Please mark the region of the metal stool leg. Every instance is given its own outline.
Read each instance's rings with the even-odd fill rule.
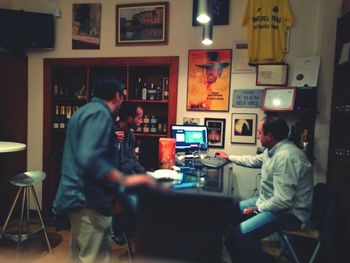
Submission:
[[[52,251],[51,246],[49,241],[47,232],[46,227],[43,221],[42,217],[38,200],[35,192],[34,187],[35,186],[31,185],[31,190],[35,200],[35,202],[37,209],[38,214],[41,222],[45,237],[50,254],[52,255]]]
[[[284,240],[285,241],[288,248],[290,252],[291,252],[294,259],[296,263],[300,263],[300,261],[294,249],[293,248],[293,247],[288,238],[287,235],[282,234],[282,236]]]
[[[26,200],[27,190],[26,192],[26,187],[20,187],[23,188],[22,206],[21,207],[20,225],[18,236],[17,245],[17,250],[16,259],[18,260],[20,252],[21,245],[22,239],[23,224],[24,212]]]
[[[0,240],[1,240],[7,226],[13,211],[18,199],[20,194],[22,190],[22,188],[21,186],[17,192],[16,196],[10,210],[8,215],[5,221],[2,231],[0,235]]]

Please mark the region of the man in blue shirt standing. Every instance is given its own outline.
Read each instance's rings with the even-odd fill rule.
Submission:
[[[233,222],[234,228],[232,235],[227,239],[226,246],[232,257],[239,258],[239,262],[274,262],[273,257],[266,253],[262,248],[259,240],[269,235],[282,229],[288,229],[293,230],[300,229],[307,222],[311,215],[313,188],[313,177],[311,164],[304,153],[291,142],[287,140],[289,128],[286,122],[281,118],[274,116],[267,116],[258,124],[258,138],[266,149],[262,154],[254,156],[248,156],[228,155],[222,151],[215,154],[219,157],[225,158],[238,165],[255,168],[261,168],[261,176],[259,196],[238,202],[234,208]]]
[[[117,153],[117,141],[115,135],[115,127],[114,116],[122,104],[124,90],[121,83],[112,78],[105,77],[97,81],[93,88],[95,96],[89,103],[82,107],[73,115],[68,124],[63,156],[61,178],[56,197],[53,204],[53,212],[58,215],[68,215],[71,225],[70,250],[70,262],[97,263],[106,263],[110,261],[111,243],[111,227],[113,198],[126,187],[141,185],[154,185],[154,180],[144,175],[130,175],[126,177],[120,172],[118,163],[115,157]]]

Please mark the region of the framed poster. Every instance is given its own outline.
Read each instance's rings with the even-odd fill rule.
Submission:
[[[189,50],[188,75],[187,102],[187,110],[192,111],[229,111],[229,105],[230,84],[231,74],[231,63],[232,49],[216,49],[211,50]]]
[[[288,77],[288,64],[266,64],[262,65],[257,65],[256,85],[259,86],[285,86],[287,85]]]
[[[266,88],[264,93],[262,110],[266,111],[293,111],[296,93],[296,88]]]
[[[230,10],[229,6],[230,4],[230,0],[207,0],[208,2],[208,7],[211,18],[212,17],[213,21],[213,25],[228,25],[229,23],[229,14]],[[198,4],[199,0],[193,0],[193,7],[192,12],[193,10],[192,21],[192,26],[202,26],[202,24],[201,24],[196,20],[198,11]]]
[[[231,134],[231,143],[253,144],[257,143],[256,142],[257,117],[257,114],[243,113],[232,113]]]
[[[205,126],[207,126],[208,132],[208,146],[211,148],[224,148],[225,138],[225,125],[226,121],[225,119],[211,118],[205,118],[204,123]]]
[[[116,45],[134,45],[157,44],[167,44],[168,34],[168,2],[156,2],[154,3],[124,4],[116,6]]]
[[[72,12],[73,16],[72,23],[72,49],[100,49],[101,31],[101,4],[73,4],[73,8]]]

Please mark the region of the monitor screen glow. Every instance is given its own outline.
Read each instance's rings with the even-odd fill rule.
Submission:
[[[205,126],[178,125],[177,125],[173,125],[171,128],[172,137],[175,138],[176,142],[176,152],[180,152],[191,153],[194,151],[198,150],[201,146],[205,145],[206,148],[207,146],[208,141],[207,136],[207,127]]]

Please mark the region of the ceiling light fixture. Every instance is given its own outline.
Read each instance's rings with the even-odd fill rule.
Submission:
[[[213,42],[213,27],[212,23],[208,23],[204,25],[203,26],[203,31],[202,44],[207,45],[211,45]]]
[[[196,19],[199,23],[204,24],[208,23],[211,19],[209,13],[208,4],[208,0],[198,0],[198,8],[197,17]]]

